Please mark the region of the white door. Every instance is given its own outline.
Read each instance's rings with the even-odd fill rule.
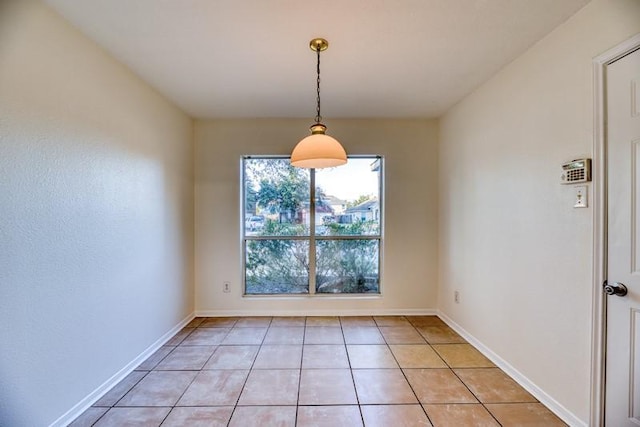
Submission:
[[[608,230],[607,287],[607,339],[606,362],[606,401],[605,412],[606,426],[613,427],[640,426],[640,49],[607,66],[607,121]],[[629,293],[623,295],[625,285]]]

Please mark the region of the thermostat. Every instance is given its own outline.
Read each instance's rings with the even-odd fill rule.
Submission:
[[[586,158],[582,159],[578,159],[562,164],[563,172],[561,178],[561,184],[571,184],[587,182],[591,181],[591,159]]]

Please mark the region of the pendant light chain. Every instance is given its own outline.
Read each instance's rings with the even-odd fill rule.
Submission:
[[[316,88],[317,98],[315,122],[310,127],[311,134],[304,138],[296,145],[291,154],[290,164],[295,167],[311,169],[320,169],[340,166],[347,163],[347,155],[342,145],[334,138],[326,134],[326,126],[322,123],[320,87],[321,83],[320,71],[320,52],[326,50],[329,45],[328,40],[321,38],[314,38],[309,43],[309,48],[317,53],[317,73]]]
[[[321,123],[322,121],[321,111],[320,88],[320,48],[318,48],[317,51],[317,103],[316,114],[317,112],[315,119],[316,123]]]

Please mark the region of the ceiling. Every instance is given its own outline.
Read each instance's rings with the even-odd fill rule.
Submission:
[[[407,118],[436,117],[440,115],[584,6],[590,0],[326,0],[322,1],[284,0],[44,0],[69,21],[191,116],[198,118],[315,117],[316,56],[307,46],[313,37],[325,37],[331,46],[321,56],[323,117]]]

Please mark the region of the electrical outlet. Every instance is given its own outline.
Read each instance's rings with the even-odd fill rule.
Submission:
[[[227,281],[226,280],[223,284],[223,292],[225,293],[229,293],[231,290],[231,283]]]
[[[459,303],[460,301],[460,296],[459,291],[455,290],[457,291],[454,291],[454,301],[455,303]]]

